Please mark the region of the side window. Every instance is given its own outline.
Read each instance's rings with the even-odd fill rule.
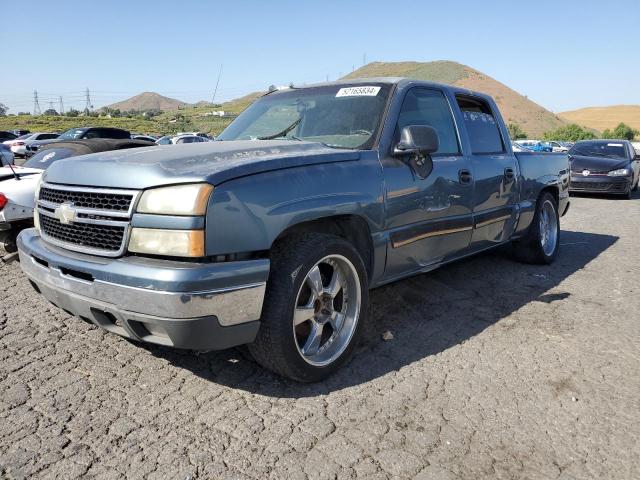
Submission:
[[[396,133],[399,139],[400,129],[412,125],[425,125],[433,127],[437,132],[439,139],[439,149],[436,154],[456,155],[460,153],[457,133],[449,104],[442,92],[425,88],[413,88],[406,95],[399,115]]]
[[[96,138],[100,138],[100,133],[99,129],[90,129],[92,130],[88,130],[84,135],[83,138],[88,139]]]
[[[472,153],[477,154],[503,153],[505,149],[498,125],[489,106],[484,101],[474,98],[460,96],[456,96],[459,107],[462,112],[471,145]]]

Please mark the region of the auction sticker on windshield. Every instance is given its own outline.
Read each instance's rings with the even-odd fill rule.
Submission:
[[[340,88],[337,93],[335,97],[341,97],[364,96],[376,96],[382,87],[376,86],[359,86],[357,87],[350,87]]]

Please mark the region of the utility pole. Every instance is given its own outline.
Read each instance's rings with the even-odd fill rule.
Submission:
[[[367,61],[367,56],[365,52],[363,55],[363,66],[366,65]]]
[[[37,90],[34,90],[33,94],[34,96],[34,115],[40,115],[41,113],[41,109],[39,103]]]
[[[91,111],[93,107],[91,103],[90,96],[90,92],[87,86],[85,93],[86,101],[84,111],[85,114],[87,114]]]
[[[61,95],[59,98],[59,113],[61,116],[64,112],[64,110],[63,99]]]
[[[49,108],[50,110],[54,110],[55,111],[54,105],[53,101],[50,101],[49,104]]]
[[[223,69],[223,66],[222,63],[219,72],[219,73],[214,91],[211,103],[213,104],[215,103],[215,99],[218,88],[222,73]]]

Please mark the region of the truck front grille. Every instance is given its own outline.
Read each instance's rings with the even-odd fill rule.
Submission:
[[[102,210],[127,212],[131,205],[133,199],[133,195],[107,192],[99,192],[73,191],[41,187],[39,199],[56,204],[71,203],[77,207]]]
[[[129,235],[131,219],[139,191],[70,186],[44,183],[41,187],[37,202],[37,208],[41,235],[44,241],[74,251],[102,256],[117,257],[125,252]]]
[[[126,229],[124,226],[113,226],[81,223],[63,224],[58,220],[41,214],[40,219],[41,231],[48,237],[55,239],[59,241],[83,247],[102,250],[110,252],[119,252],[123,243]]]

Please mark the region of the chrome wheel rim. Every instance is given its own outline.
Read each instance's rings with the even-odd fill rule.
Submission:
[[[546,200],[542,206],[539,223],[540,241],[544,254],[548,256],[552,255],[555,250],[558,238],[558,223],[554,205],[550,200]]]
[[[293,315],[293,333],[298,352],[307,363],[316,366],[326,366],[335,361],[348,347],[356,329],[360,311],[361,299],[361,291],[359,277],[354,265],[345,257],[340,255],[330,255],[323,258],[308,271],[297,294]]]

